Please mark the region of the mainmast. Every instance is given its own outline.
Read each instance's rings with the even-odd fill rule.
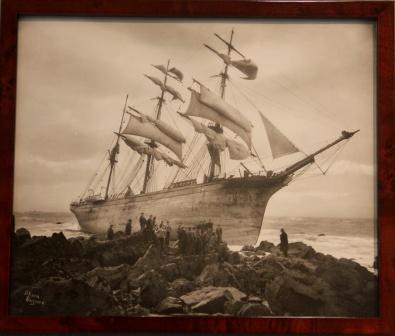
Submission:
[[[158,103],[157,108],[156,120],[160,119],[163,103],[165,91],[165,86],[167,81],[170,62],[170,60],[168,60],[165,73],[164,76],[163,84],[164,84],[161,88],[161,96],[157,98],[159,99]],[[152,159],[152,154],[148,154],[148,156],[146,168],[144,178],[142,193],[146,193],[148,183],[151,173],[153,160]],[[154,140],[152,140],[147,144],[152,148],[153,148],[157,147]]]
[[[117,138],[116,142],[114,146],[109,153],[110,169],[110,170],[106,187],[105,196],[105,200],[109,199],[108,198],[108,194],[111,181],[114,169],[117,162],[116,157],[119,152],[119,146],[120,134],[123,123],[124,115],[125,115],[128,97],[128,95],[126,95],[125,105],[124,106],[123,110],[120,124],[118,133],[115,134],[117,134]]]
[[[228,73],[229,63],[228,63],[224,61],[225,66],[224,71],[220,74],[221,78],[220,89],[220,95],[223,100],[225,96],[226,84],[228,77]],[[217,34],[214,35],[217,37],[226,44],[228,48],[227,51],[227,57],[230,58],[231,52],[233,48],[232,47],[232,43],[234,34],[234,30],[232,29],[230,38],[228,42],[223,39]],[[209,171],[209,179],[212,180],[215,174],[215,166],[216,164],[212,158],[211,159]],[[222,129],[220,124],[219,123],[215,123],[214,130],[222,133]],[[219,168],[221,171],[221,162],[219,159]]]

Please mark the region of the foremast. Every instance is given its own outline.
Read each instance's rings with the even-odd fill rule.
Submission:
[[[158,96],[158,103],[157,107],[156,120],[160,120],[163,103],[165,91],[165,87],[167,82],[170,60],[168,60],[165,73],[164,72],[163,86],[161,86],[161,94],[159,98]],[[152,170],[153,156],[152,154],[148,154],[146,168],[144,176],[144,180],[143,184],[142,193],[146,193],[147,189],[148,182],[151,175]],[[151,140],[148,145],[152,148],[156,148],[156,144],[154,140]]]

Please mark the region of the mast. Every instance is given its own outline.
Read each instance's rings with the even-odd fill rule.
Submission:
[[[221,98],[224,99],[225,96],[226,82],[228,78],[228,72],[229,64],[225,62],[225,66],[224,71],[219,75],[221,76],[220,93]],[[227,56],[230,57],[231,51],[234,50],[232,44],[234,32],[234,29],[232,29],[230,38],[229,42],[228,42],[223,39],[217,34],[214,35],[217,37],[226,44],[228,48],[227,52]],[[215,164],[211,158],[209,174],[209,178],[210,180],[214,177],[215,171]],[[221,130],[221,126],[219,123],[215,123],[215,130]]]
[[[350,139],[353,135],[359,132],[359,130],[357,130],[353,132],[345,131],[343,130],[340,137],[334,141],[318,150],[315,152],[309,155],[305,158],[293,164],[280,173],[280,175],[287,176],[292,174],[298,170],[314,162],[316,156],[344,140]]]
[[[124,115],[125,115],[128,98],[127,94],[126,97],[119,128],[117,135],[117,138],[116,143],[109,154],[110,168],[110,170],[106,187],[105,198],[106,201],[108,198],[108,193],[110,184],[112,177],[113,172],[115,165],[117,162],[116,157],[119,152],[119,144],[120,134],[123,123]]]
[[[164,83],[163,87],[160,89],[162,90],[161,95],[159,98],[156,117],[157,120],[160,119],[163,103],[165,90],[165,86],[167,81],[168,73],[170,63],[169,59],[167,63],[166,71],[163,83]],[[152,155],[148,154],[147,162],[146,167],[144,178],[143,187],[142,193],[146,193],[146,191],[148,183],[150,177],[152,162],[153,164]],[[148,145],[152,148],[156,147],[155,141],[151,139],[151,141]]]

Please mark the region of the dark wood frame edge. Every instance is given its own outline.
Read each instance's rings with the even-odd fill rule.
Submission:
[[[0,183],[0,331],[50,332],[109,331],[226,332],[307,333],[340,333],[389,334],[395,332],[395,246],[393,242],[395,235],[395,183],[394,136],[395,132],[394,103],[394,7],[393,1],[319,2],[291,2],[227,1],[138,0],[133,2],[125,0],[3,0],[1,4],[1,47],[0,70],[1,82],[0,121],[0,152],[1,158]],[[236,318],[224,317],[168,317],[162,318],[142,317],[138,318],[116,317],[44,317],[10,316],[8,312],[8,299],[10,260],[10,239],[12,231],[12,208],[16,95],[17,37],[18,17],[23,15],[44,16],[114,16],[145,17],[222,18],[253,18],[338,19],[361,19],[375,20],[377,24],[377,145],[378,179],[378,204],[380,272],[379,280],[380,316],[376,318]]]

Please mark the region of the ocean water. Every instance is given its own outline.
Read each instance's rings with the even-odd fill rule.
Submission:
[[[329,254],[337,258],[345,258],[353,260],[372,271],[372,265],[377,252],[376,228],[375,221],[371,219],[345,218],[316,218],[294,217],[268,217],[264,219],[258,242],[264,240],[272,242],[277,245],[279,241],[280,228],[284,228],[288,235],[289,242],[295,242],[300,241],[311,246],[317,251],[325,254]],[[25,213],[15,213],[15,229],[23,227],[30,231],[31,235],[40,236],[51,236],[54,232],[58,232],[62,231],[67,238],[80,236],[89,237],[91,234],[82,231],[75,217],[70,213],[23,212]],[[233,250],[239,250],[243,246],[229,246]]]

